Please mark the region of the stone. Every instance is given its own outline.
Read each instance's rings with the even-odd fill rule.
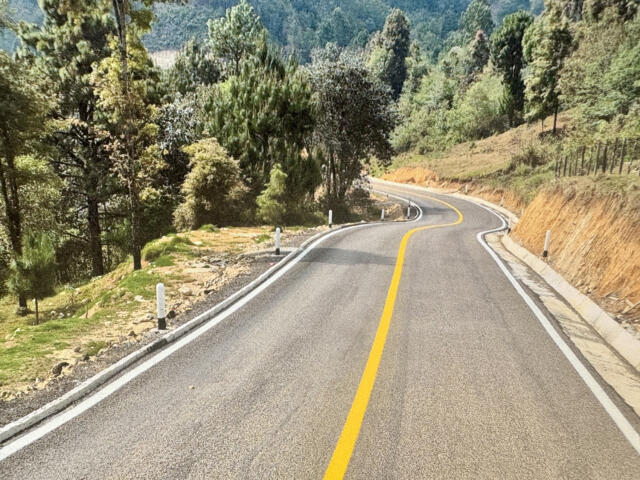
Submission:
[[[172,319],[176,317],[176,314],[175,310],[171,310],[166,314],[167,319]]]
[[[130,337],[136,337],[136,333],[132,330],[131,330],[128,335]]]
[[[81,347],[80,346],[76,346],[73,350],[75,353],[79,353],[81,351]]]
[[[191,289],[187,287],[183,287],[179,289],[180,294],[181,294],[185,296],[189,296],[193,295],[193,293]]]
[[[136,302],[144,302],[145,300],[143,296],[139,295],[137,296],[135,296],[134,299]]]
[[[69,364],[69,363],[65,361],[62,361],[55,365],[52,369],[52,374],[55,376],[59,376],[62,371],[63,368],[70,365]]]

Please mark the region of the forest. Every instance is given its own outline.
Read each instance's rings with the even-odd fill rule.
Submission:
[[[353,185],[366,171],[387,166],[401,152],[439,152],[456,143],[484,138],[527,122],[538,122],[570,110],[575,122],[567,145],[613,136],[640,136],[640,26],[637,0],[546,0],[543,9],[526,1],[419,2],[415,1],[247,2],[135,2],[128,0],[40,1],[40,15],[31,12],[33,23],[19,19],[15,1],[0,0],[0,28],[19,39],[12,53],[0,53],[0,286],[26,311],[28,298],[42,299],[64,285],[75,285],[110,271],[125,260],[138,270],[144,260],[145,244],[168,233],[232,225],[312,225],[324,222],[329,208],[340,221],[351,218],[351,208],[361,194]],[[150,59],[150,48],[168,48],[167,18],[175,19],[179,42],[185,40],[172,68],[158,69]],[[529,169],[548,162],[544,155],[534,152],[522,160]],[[208,17],[202,32],[201,15]]]

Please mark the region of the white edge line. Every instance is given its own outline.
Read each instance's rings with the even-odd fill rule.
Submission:
[[[640,454],[640,435],[626,418],[582,362],[552,325],[548,319],[504,264],[500,258],[484,239],[486,235],[504,230],[508,226],[503,217],[491,209],[470,199],[454,197],[462,201],[466,201],[480,207],[499,218],[502,225],[497,228],[481,232],[476,235],[477,240],[490,255],[513,286],[517,292],[525,301],[545,330],[579,375],[614,422],[621,432],[638,454]],[[448,196],[450,195],[434,193],[437,195]],[[433,194],[429,190],[422,189],[428,193]],[[396,184],[402,187],[403,184]]]
[[[8,441],[0,450],[0,462],[83,413],[123,387],[128,383],[163,360],[208,331],[241,308],[275,282],[304,258],[311,251],[330,237],[346,231],[371,226],[401,224],[392,222],[377,222],[373,223],[365,223],[337,229],[320,237],[302,251],[286,265],[250,292],[195,330],[187,334],[144,362],[81,401],[62,413],[51,417],[27,433],[13,440]],[[422,209],[416,204],[412,202],[419,212],[415,218],[403,223],[411,223],[419,221],[423,215]],[[134,356],[138,359],[144,355],[145,347],[124,358],[124,360]],[[195,318],[204,316],[219,306],[214,306],[208,311]],[[395,198],[406,202],[405,198],[389,194]]]
[[[497,254],[487,243],[484,237],[489,234],[504,230],[507,226],[504,218],[489,208],[471,200],[461,199],[469,202],[486,210],[500,219],[502,226],[495,229],[479,232],[476,236],[478,241],[494,260],[518,293],[525,301],[545,330],[579,375],[628,441],[638,454],[640,454],[640,435],[618,408],[587,368],[553,326],[549,320],[507,268]]]

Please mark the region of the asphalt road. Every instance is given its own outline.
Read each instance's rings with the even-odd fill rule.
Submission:
[[[421,222],[366,227],[340,233],[327,240],[247,305],[89,410],[1,462],[0,479],[261,479],[266,478],[321,479],[328,467],[351,408],[380,323],[401,240],[407,231],[421,225],[455,223],[458,213],[443,205],[411,194],[425,210]],[[459,225],[416,232],[408,242],[393,313],[379,367],[345,479],[640,479],[640,458],[476,238],[478,232],[499,226],[499,220],[484,209],[460,200],[447,199],[465,215]],[[618,406],[637,428],[637,420],[623,404]]]

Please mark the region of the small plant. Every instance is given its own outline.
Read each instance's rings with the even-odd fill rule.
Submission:
[[[55,293],[55,279],[56,271],[55,250],[51,238],[44,234],[35,234],[26,236],[23,248],[22,254],[11,262],[9,277],[7,285],[12,294],[35,298],[36,325],[39,323],[39,308],[38,301]]]
[[[202,225],[199,229],[201,231],[212,233],[216,233],[220,231],[220,230],[217,226],[210,224],[204,224],[206,225]]]
[[[162,256],[176,252],[187,252],[191,250],[187,247],[194,245],[188,238],[173,234],[151,242],[145,246],[142,252],[143,257],[146,261],[150,262],[155,260]]]
[[[258,243],[262,243],[270,241],[273,238],[272,235],[271,235],[267,233],[264,233],[254,238],[255,242]]]

